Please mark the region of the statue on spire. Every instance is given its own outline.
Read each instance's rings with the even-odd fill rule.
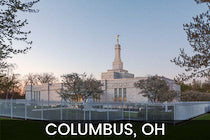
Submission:
[[[117,42],[119,45],[119,36],[121,35],[117,35]]]

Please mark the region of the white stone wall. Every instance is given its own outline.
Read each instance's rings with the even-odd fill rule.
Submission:
[[[101,74],[101,79],[114,79],[114,72],[110,71],[111,72],[105,72]]]
[[[34,93],[39,92],[40,92],[40,100],[48,101],[48,84],[44,84],[42,85],[33,85],[32,88],[32,100],[34,100]],[[55,84],[53,84],[49,86],[49,100],[52,101],[60,101],[61,99],[58,93],[57,92],[60,88],[61,90],[61,84],[59,83]],[[29,85],[27,85],[25,90],[26,92],[26,98],[27,100],[31,100],[31,86]]]
[[[140,93],[140,89],[136,89],[138,88],[134,87],[134,83],[140,80],[147,79],[147,77],[137,77],[135,78],[129,78],[119,79],[105,80],[101,80],[101,81],[104,85],[103,90],[105,90],[105,92],[101,100],[103,101],[107,101],[114,102],[114,90],[116,87],[119,91],[119,88],[126,88],[126,92],[127,102],[148,102],[148,98],[141,96],[143,95],[138,93]],[[169,79],[164,79],[167,81],[168,85],[169,86],[171,90],[175,90],[181,93],[181,90],[180,85],[175,84],[175,82],[173,80]],[[173,101],[177,101],[180,99],[176,99]],[[119,92],[118,95],[119,97]]]
[[[126,88],[126,96],[127,102],[146,102],[149,100],[141,95],[143,94],[139,94],[140,90],[134,87],[134,83],[141,79],[145,79],[147,77],[141,77],[139,78],[134,78],[118,79],[108,80],[104,80],[100,81],[104,84],[103,90],[105,90],[105,91],[104,95],[103,95],[101,100],[104,101],[114,102],[114,90],[116,87],[119,91],[119,88]],[[119,97],[119,92],[118,95]],[[106,83],[108,84],[105,84]]]
[[[107,72],[103,72],[101,75],[101,79],[104,80],[108,80],[119,79],[130,78],[134,78],[134,74],[128,73],[128,71],[126,70],[108,70]]]

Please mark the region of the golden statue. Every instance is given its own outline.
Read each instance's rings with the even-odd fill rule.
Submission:
[[[117,35],[117,43],[119,43],[119,36],[121,35]]]

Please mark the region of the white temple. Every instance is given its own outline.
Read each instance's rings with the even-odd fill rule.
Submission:
[[[117,37],[117,43],[115,46],[115,56],[112,69],[102,73],[101,76],[101,82],[103,83],[104,87],[103,86],[104,93],[101,98],[99,102],[148,102],[147,98],[142,96],[142,94],[139,94],[140,90],[135,87],[134,88],[134,83],[142,79],[146,79],[149,77],[134,77],[134,74],[128,73],[128,71],[123,69],[123,61],[122,63],[120,52],[121,54],[121,47],[119,43],[119,34]],[[29,100],[37,101],[44,100],[56,101],[60,101],[61,99],[57,93],[58,90],[61,89],[61,83],[57,83],[49,86],[48,84],[31,86],[26,86],[26,99]],[[180,87],[180,86],[176,84],[173,80],[163,77],[167,82],[170,88],[170,89],[175,90],[179,93],[181,92]],[[178,101],[180,99],[176,98],[178,99],[174,99],[174,101]]]

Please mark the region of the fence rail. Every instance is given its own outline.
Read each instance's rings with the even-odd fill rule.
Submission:
[[[79,102],[73,103],[62,101],[59,102],[55,101],[49,101],[51,102],[43,101],[38,102],[23,100],[14,100],[0,100],[0,116],[4,116],[14,118],[18,118],[40,120],[102,120],[106,121],[113,120],[129,120],[152,121],[171,121],[186,120],[208,112],[210,111],[210,102],[189,102],[167,103],[163,104],[159,103],[154,104],[142,103],[123,103],[105,102],[83,103]]]

